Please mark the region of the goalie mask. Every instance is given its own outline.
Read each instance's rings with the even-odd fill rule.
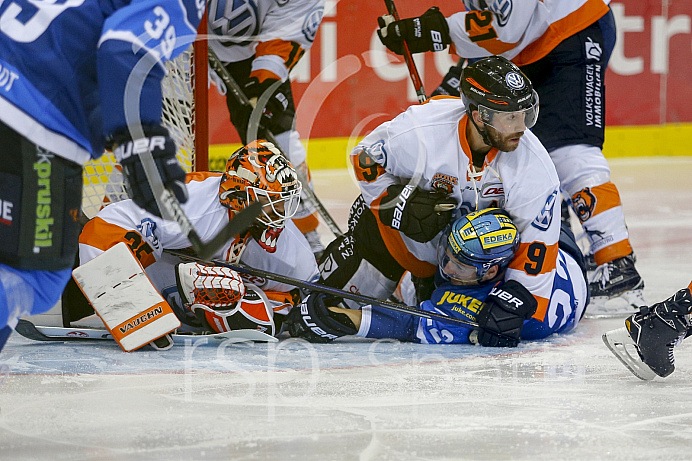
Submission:
[[[220,203],[234,212],[240,211],[253,202],[258,201],[263,204],[262,212],[250,230],[252,236],[262,248],[271,253],[276,252],[276,244],[286,221],[296,213],[299,205],[302,186],[292,165],[271,142],[259,140],[251,143],[234,152],[227,162],[225,171],[221,179],[219,191]]]
[[[519,232],[508,214],[503,210],[496,208],[490,208],[470,213],[454,222],[446,241],[442,241],[438,247],[438,266],[443,276],[448,279],[459,284],[478,284],[493,266],[498,266],[498,275],[508,266],[519,246],[520,238]]]
[[[492,56],[477,61],[464,68],[461,78],[461,97],[469,119],[475,124],[471,113],[477,109],[483,122],[503,134],[521,132],[534,126],[538,117],[539,107],[539,98],[530,81],[517,66],[502,56]],[[477,125],[478,131],[484,134]]]

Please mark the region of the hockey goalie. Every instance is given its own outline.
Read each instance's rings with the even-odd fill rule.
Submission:
[[[111,332],[124,321],[151,310],[153,299],[134,303],[141,312],[128,312],[109,322],[105,320],[123,303],[114,295],[111,302],[103,307],[98,297],[100,291],[90,292],[91,279],[108,279],[111,286],[124,281],[116,279],[132,275],[128,273],[112,278],[108,264],[124,265],[139,264],[146,274],[142,281],[147,281],[174,314],[178,325],[170,328],[196,332],[223,332],[241,329],[254,329],[273,335],[279,334],[282,319],[301,298],[297,288],[275,281],[258,278],[244,278],[230,268],[183,261],[163,251],[167,249],[182,250],[191,247],[190,242],[176,223],[163,220],[138,207],[129,199],[106,206],[86,224],[80,235],[79,267],[73,272],[73,278],[63,294],[63,322],[65,326],[94,313],[94,308]],[[301,185],[293,167],[270,142],[259,140],[242,147],[231,155],[223,173],[191,173],[186,177],[190,200],[182,207],[203,241],[209,240],[237,213],[255,201],[263,204],[262,212],[245,234],[237,236],[218,251],[212,258],[245,265],[302,280],[316,280],[318,269],[308,242],[291,220],[300,202]],[[110,255],[116,246],[125,247],[130,250],[115,257]],[[91,270],[89,265],[99,259],[108,260],[97,270]],[[135,343],[134,348],[140,347],[156,338],[145,337]],[[139,297],[140,290],[126,295]],[[155,334],[161,334],[161,329],[155,329]]]

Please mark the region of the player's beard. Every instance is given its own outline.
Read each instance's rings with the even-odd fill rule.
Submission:
[[[516,150],[519,144],[519,139],[523,136],[523,132],[520,132],[505,134],[486,124],[486,134],[487,138],[490,142],[490,146],[496,148],[501,151],[508,152]]]

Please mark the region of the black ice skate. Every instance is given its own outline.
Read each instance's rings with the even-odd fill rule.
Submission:
[[[586,312],[587,318],[599,318],[623,316],[633,313],[638,307],[646,304],[643,295],[644,282],[634,265],[636,259],[633,253],[632,254],[598,266],[590,276],[590,287],[591,300]],[[616,302],[609,303],[607,302],[616,298],[622,298]]]
[[[692,296],[689,289],[683,289],[667,300],[649,307],[643,306],[637,314],[632,315],[625,320],[625,327],[607,332],[602,336],[604,342],[611,351],[634,375],[643,380],[652,380],[655,376],[666,377],[674,371],[674,363],[673,348],[681,342],[691,330]]]

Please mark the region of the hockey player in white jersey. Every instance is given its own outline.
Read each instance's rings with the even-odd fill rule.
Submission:
[[[190,247],[189,240],[176,223],[165,221],[141,209],[128,199],[107,206],[85,225],[79,239],[80,264],[84,264],[123,241],[145,269],[148,276],[181,321],[189,327],[220,332],[238,329],[260,329],[270,334],[278,334],[281,316],[287,313],[296,301],[294,288],[274,281],[251,277],[243,279],[232,269],[193,263],[180,263],[179,259],[163,252],[164,249],[184,249]],[[301,185],[292,166],[271,143],[260,140],[238,150],[229,159],[224,173],[188,173],[188,187],[190,198],[183,208],[203,241],[213,237],[237,213],[254,201],[264,203],[263,211],[246,234],[237,237],[219,250],[214,258],[246,265],[303,280],[317,279],[317,266],[307,241],[290,219],[296,211],[300,200]],[[63,297],[65,326],[94,312],[72,281]]]
[[[640,307],[639,312],[628,317],[625,321],[624,327],[606,332],[602,338],[606,345],[613,353],[634,375],[643,380],[653,380],[656,376],[663,377],[669,376],[675,370],[673,349],[692,334],[692,283],[686,288],[682,289],[666,300],[652,305]]]
[[[208,26],[210,38],[209,45],[234,80],[243,88],[246,95],[253,104],[274,82],[283,82],[274,92],[265,106],[258,133],[247,132],[250,110],[238,102],[219,77],[215,81],[226,98],[231,120],[244,144],[258,138],[266,138],[265,127],[274,134],[279,145],[305,179],[310,177],[306,161],[306,152],[295,129],[295,107],[289,73],[312,44],[322,20],[325,0],[294,0],[288,1],[266,0],[249,0],[241,2],[229,2],[213,0],[208,2]],[[307,237],[317,257],[324,249],[317,231],[318,222],[317,211],[304,199],[293,221]],[[303,187],[313,187],[307,183]]]
[[[176,145],[161,124],[161,80],[165,72],[165,61],[173,59],[191,43],[204,10],[203,2],[188,0],[139,0],[112,2],[89,0],[50,2],[18,0],[0,3],[0,216],[0,329],[5,337],[20,316],[45,312],[55,304],[69,278],[77,247],[82,178],[81,164],[102,155],[106,143],[118,148],[116,154],[130,183],[134,200],[143,207],[158,212],[135,147],[151,150],[164,184],[182,203],[186,199],[184,172],[175,159]]]
[[[516,290],[529,292],[537,304],[535,318],[541,321],[545,319],[556,268],[560,230],[559,183],[556,171],[546,150],[528,128],[533,126],[538,115],[538,97],[530,82],[516,66],[503,57],[488,57],[468,66],[464,71],[462,98],[446,97],[433,98],[424,104],[410,107],[394,119],[381,125],[363,139],[352,151],[351,158],[363,197],[352,208],[350,233],[329,245],[320,265],[321,276],[328,285],[385,299],[391,295],[404,272],[409,271],[418,280],[432,278],[437,266],[436,242],[440,233],[451,221],[455,212],[461,215],[488,207],[501,207],[510,215],[522,236],[522,242],[506,272],[506,280],[516,280]],[[428,299],[430,292],[421,294],[421,299]]]
[[[510,59],[531,79],[541,100],[541,116],[532,130],[549,152],[557,170],[563,195],[569,198],[590,244],[591,255],[598,267],[592,275],[591,291],[593,299],[588,315],[624,315],[643,302],[642,292],[644,284],[634,265],[635,261],[617,187],[611,181],[609,166],[602,153],[605,125],[605,78],[608,62],[615,43],[616,32],[613,15],[605,0],[587,0],[546,2],[537,0],[463,0],[466,10],[446,17],[437,9],[430,9],[420,17],[396,21],[386,16],[379,19],[381,40],[392,51],[400,54],[404,39],[412,52],[439,51],[451,43],[455,53],[462,57],[458,65],[452,68],[432,95],[445,94],[458,95],[462,62],[496,54]],[[609,298],[622,297],[627,303],[605,303]]]
[[[561,235],[555,275],[544,322],[532,317],[536,307],[536,300],[525,290],[518,289],[516,280],[503,281],[506,270],[520,245],[520,234],[509,216],[503,210],[492,208],[470,213],[456,220],[437,246],[438,264],[435,279],[436,288],[429,299],[421,302],[419,309],[482,325],[479,329],[434,319],[429,319],[372,305],[366,305],[360,310],[335,307],[341,300],[318,293],[312,293],[302,301],[300,307],[293,310],[287,319],[288,329],[292,336],[304,338],[315,342],[328,342],[342,336],[351,335],[372,338],[388,338],[428,344],[456,344],[479,343],[487,345],[514,347],[522,340],[541,339],[555,333],[564,333],[573,329],[579,321],[588,302],[588,290],[582,256],[571,232],[566,227]],[[503,330],[501,337],[487,331]],[[487,309],[491,304],[499,307]]]

